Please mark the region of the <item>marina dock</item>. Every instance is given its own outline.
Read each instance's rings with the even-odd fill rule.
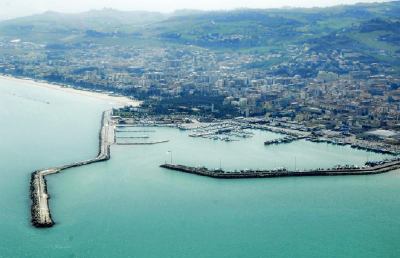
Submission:
[[[32,203],[31,210],[31,222],[36,227],[52,227],[54,224],[49,207],[49,203],[48,199],[50,198],[47,189],[46,176],[58,173],[67,169],[103,161],[110,159],[110,147],[114,142],[114,125],[111,119],[111,111],[105,111],[102,116],[100,133],[99,134],[99,151],[97,157],[91,159],[73,163],[58,167],[55,167],[42,170],[38,170],[32,173],[31,177],[30,190]]]

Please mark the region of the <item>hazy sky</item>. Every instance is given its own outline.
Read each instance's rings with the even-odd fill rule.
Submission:
[[[106,7],[122,10],[144,10],[166,12],[170,12],[179,9],[193,9],[210,10],[231,9],[244,7],[249,8],[271,8],[287,6],[298,7],[330,6],[340,4],[351,4],[359,2],[381,2],[385,0],[294,0],[205,0],[0,0],[0,19],[5,19],[19,16],[23,16],[50,10],[64,12],[79,12],[94,9],[100,9]]]

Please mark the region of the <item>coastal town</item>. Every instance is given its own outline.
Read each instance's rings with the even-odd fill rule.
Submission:
[[[204,1],[130,1],[0,0],[0,106],[1,134],[0,227],[0,258],[93,257],[186,257],[195,258],[310,257],[367,258],[399,256],[400,172],[400,0],[374,0],[244,1],[236,0]]]
[[[193,46],[178,48],[171,47],[145,48],[88,44],[83,47],[71,46],[67,49],[17,40],[1,41],[0,73],[10,75],[42,80],[67,86],[118,95],[123,95],[145,101],[142,106],[151,113],[170,115],[193,115],[212,118],[256,117],[283,126],[313,131],[356,135],[360,138],[378,138],[393,144],[400,144],[400,75],[394,68],[382,63],[372,63],[355,50],[342,49],[328,54],[311,50],[307,44],[296,46],[263,54],[250,54],[238,52],[219,52]],[[276,63],[266,67],[258,65],[272,62]]]
[[[156,127],[168,127],[184,131],[188,137],[227,143],[244,141],[253,137],[257,130],[273,132],[276,138],[264,139],[256,143],[267,148],[299,141],[342,146],[386,155],[384,160],[368,160],[362,164],[340,164],[333,167],[297,168],[280,167],[231,171],[173,163],[171,150],[170,161],[158,166],[164,169],[223,179],[307,176],[371,175],[400,169],[400,67],[398,63],[400,50],[393,46],[397,44],[398,22],[379,18],[357,20],[358,24],[334,29],[328,27],[311,29],[315,35],[305,33],[315,24],[309,14],[303,14],[306,22],[291,20],[290,16],[276,17],[254,11],[209,14],[216,19],[203,18],[209,25],[180,33],[168,31],[170,19],[165,20],[166,28],[158,27],[157,22],[136,32],[100,32],[96,26],[85,30],[57,28],[44,33],[48,38],[24,37],[22,31],[33,29],[16,24],[0,28],[7,31],[0,39],[0,75],[35,81],[41,85],[72,91],[77,89],[90,95],[108,95],[118,100],[113,110],[104,112],[99,137],[99,152],[96,158],[33,172],[31,176],[32,224],[37,227],[50,227],[54,225],[49,206],[46,177],[71,168],[109,160],[111,145],[132,146],[170,144],[170,139],[153,137]],[[228,32],[219,27],[217,32],[207,32],[207,26],[215,26],[215,20],[233,27],[239,26],[236,31]],[[262,33],[249,30],[236,22],[243,19],[264,27]],[[362,38],[375,37],[372,45],[360,47],[360,42],[350,37],[349,33]],[[53,33],[65,34],[62,40],[54,38]],[[276,29],[268,23],[262,25],[258,23],[266,20],[276,25]],[[100,16],[114,11],[99,11]],[[377,34],[383,30],[388,34]],[[268,41],[271,36],[276,41]],[[181,38],[186,32],[186,39]]]

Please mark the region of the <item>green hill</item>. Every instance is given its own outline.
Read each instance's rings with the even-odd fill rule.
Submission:
[[[52,12],[0,22],[0,38],[5,39],[19,38],[24,41],[30,41],[48,44],[75,44],[81,42],[92,42],[102,44],[145,44],[149,42],[156,44],[193,45],[223,51],[227,50],[244,51],[269,51],[275,49],[284,49],[291,45],[300,45],[309,44],[312,49],[320,51],[330,51],[343,48],[350,49],[355,48],[363,50],[378,58],[378,53],[384,51],[387,55],[386,61],[395,61],[389,54],[400,52],[399,43],[400,1],[393,1],[384,3],[362,4],[324,8],[256,9],[245,9],[229,11],[217,11],[209,12],[186,10],[176,12],[169,15],[149,12],[124,12],[108,9],[77,14],[66,14]]]

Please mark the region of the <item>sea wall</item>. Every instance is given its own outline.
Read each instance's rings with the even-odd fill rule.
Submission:
[[[172,170],[209,177],[225,179],[255,178],[287,177],[310,176],[333,176],[356,175],[367,175],[378,174],[388,172],[393,170],[400,169],[400,159],[395,159],[397,160],[390,161],[371,167],[365,167],[361,168],[353,167],[346,167],[326,169],[319,169],[296,171],[290,171],[285,169],[273,170],[247,170],[237,171],[225,171],[221,169],[213,170],[203,167],[196,167],[174,164],[166,164],[160,165],[160,167]]]

